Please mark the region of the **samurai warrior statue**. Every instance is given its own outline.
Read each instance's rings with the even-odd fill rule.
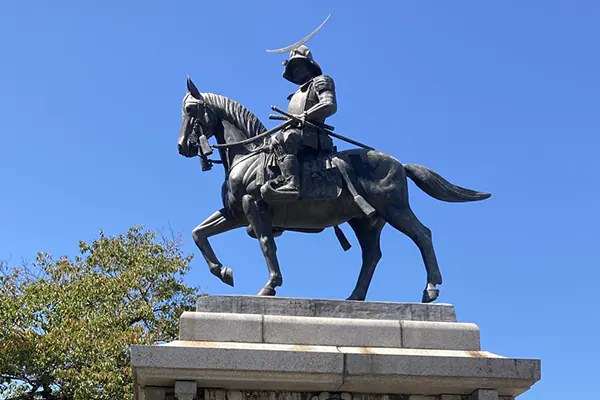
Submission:
[[[309,49],[302,45],[290,51],[289,60],[284,61],[285,69],[283,75],[285,79],[299,86],[298,90],[288,97],[289,103],[287,112],[296,115],[302,120],[318,124],[324,123],[326,118],[334,114],[337,110],[335,87],[333,79],[323,73],[319,64],[315,62]],[[330,154],[333,150],[332,139],[325,133],[318,129],[303,124],[299,126],[292,126],[278,133],[274,138],[274,148],[285,184],[276,190],[288,194],[299,193],[300,180],[299,175],[299,158],[314,157],[323,154]]]

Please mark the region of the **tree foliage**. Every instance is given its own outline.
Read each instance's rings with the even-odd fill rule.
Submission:
[[[54,259],[51,255],[40,253],[32,266],[10,267],[5,263],[0,266],[0,398],[28,399],[132,399],[132,384],[128,346],[135,344],[152,344],[176,339],[177,321],[182,312],[191,309],[200,289],[187,286],[181,278],[188,271],[191,257],[182,253],[178,242],[137,227],[117,237],[108,237],[103,233],[90,243],[79,242],[80,254],[73,259],[65,257]]]

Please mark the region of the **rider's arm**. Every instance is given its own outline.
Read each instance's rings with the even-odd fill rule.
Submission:
[[[337,105],[334,80],[328,76],[322,75],[314,79],[314,86],[319,99],[319,103],[307,110],[304,117],[308,120],[324,120],[328,117],[336,113],[337,109]]]

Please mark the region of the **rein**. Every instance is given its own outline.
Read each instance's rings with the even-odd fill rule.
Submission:
[[[210,145],[210,149],[226,149],[226,151],[233,147],[245,145],[266,137],[281,130],[282,130],[295,123],[294,120],[289,119],[283,123],[258,135],[238,142],[221,144]],[[252,151],[240,158],[229,166],[227,173],[228,177],[235,167],[242,162],[254,156],[264,152],[269,152],[268,146],[264,145]],[[200,157],[205,157],[208,162],[213,163],[223,164],[222,160],[214,160],[208,159],[203,154],[201,144],[198,145]]]
[[[221,144],[211,145],[211,148],[217,149],[224,148],[229,148],[237,146],[244,145],[251,143],[259,139],[261,139],[274,133],[284,129],[287,127],[296,123],[295,121],[290,119],[283,123],[277,126],[258,135],[238,142]]]
[[[265,146],[266,147],[261,147],[257,149],[250,152],[239,159],[230,166],[228,173],[228,176],[233,171],[234,167],[241,163],[241,162],[246,160],[254,156],[264,152],[268,152],[268,148]]]
[[[210,153],[206,152],[202,145],[201,137],[203,137],[203,133],[199,135],[200,127],[198,121],[195,121],[192,129],[193,141],[198,149],[198,155],[201,161],[202,167],[204,171],[212,169],[212,164],[226,164],[221,160],[211,159],[207,158]],[[223,144],[211,145],[210,149],[215,149],[224,148],[228,153],[230,148],[239,145],[247,144],[280,130],[289,125],[287,122],[276,127],[257,136],[241,141],[228,144]],[[227,173],[228,176],[238,164],[258,154],[269,151],[268,146],[262,146],[252,151],[240,158],[229,166]]]
[[[203,171],[211,170],[213,164],[225,164],[222,160],[210,159],[208,157],[212,152],[213,149],[225,149],[228,153],[230,148],[245,145],[266,137],[282,130],[298,122],[293,119],[289,119],[273,128],[266,131],[260,134],[238,142],[221,144],[209,145],[203,132],[198,118],[196,118],[193,125],[191,134],[192,142],[198,149],[198,153],[202,166]],[[269,147],[265,145],[248,153],[229,166],[227,173],[228,176],[236,165],[258,154],[269,151]],[[200,107],[200,103],[198,103],[198,112]]]

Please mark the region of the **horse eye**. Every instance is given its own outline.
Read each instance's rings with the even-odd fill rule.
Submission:
[[[185,108],[187,114],[191,115],[195,112],[196,108],[195,106],[190,104],[191,105],[187,105]]]

